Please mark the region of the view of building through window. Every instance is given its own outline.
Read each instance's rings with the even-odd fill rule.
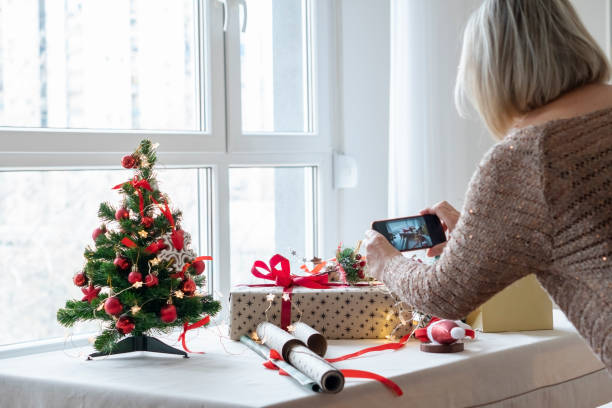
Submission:
[[[196,41],[196,1],[188,0],[0,0],[0,126],[68,128],[188,130],[200,130],[200,125],[197,65],[198,45]]]
[[[258,0],[254,2],[248,2],[248,23],[245,31],[240,38],[242,106],[243,132],[307,132],[311,130],[310,113],[308,64],[310,47],[308,32],[307,11],[308,2],[304,0]]]
[[[252,282],[253,278],[250,272],[254,261],[260,259],[267,262],[276,252],[288,257],[293,249],[299,257],[290,258],[293,270],[298,270],[301,257],[312,257],[314,253],[314,228],[316,216],[314,202],[316,188],[314,167],[265,167],[255,168],[230,168],[230,207],[231,271],[232,285]]]

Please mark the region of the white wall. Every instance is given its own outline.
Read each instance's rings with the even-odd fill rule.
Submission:
[[[337,142],[336,148],[355,158],[359,168],[359,179],[357,188],[341,190],[339,200],[339,237],[347,245],[354,245],[356,241],[363,238],[363,234],[373,220],[385,218],[387,214],[387,185],[389,89],[389,0],[338,0],[338,49],[340,60],[339,79],[342,118],[339,132],[341,136]]]
[[[610,22],[611,14],[610,6],[611,0],[572,0],[572,2],[584,24],[598,43],[610,58],[611,46]]]

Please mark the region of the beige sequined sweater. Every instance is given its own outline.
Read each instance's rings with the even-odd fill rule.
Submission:
[[[462,214],[439,261],[433,265],[422,265],[399,255],[385,265],[382,279],[387,286],[415,309],[444,318],[456,319],[462,318],[502,289],[521,277],[533,273],[612,374],[612,187],[612,107],[578,117],[553,121],[515,131],[493,147],[482,160],[470,183]]]

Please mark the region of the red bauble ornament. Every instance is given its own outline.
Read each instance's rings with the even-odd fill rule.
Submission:
[[[196,290],[196,286],[195,282],[191,279],[186,279],[188,280],[183,281],[181,285],[181,289],[184,293],[188,295],[192,295],[195,291]]]
[[[359,270],[358,272],[358,276],[360,279],[364,279],[365,278],[365,274],[363,270]]]
[[[104,309],[107,314],[112,315],[118,315],[123,309],[123,307],[121,303],[117,297],[110,297],[108,298],[107,298],[104,304]]]
[[[366,263],[366,262],[367,261],[364,260],[360,261],[359,265],[361,268],[365,267]]]
[[[205,271],[205,265],[203,261],[196,261],[191,264],[194,270],[196,275],[200,275],[201,274]]]
[[[106,233],[106,227],[105,225],[101,225],[101,226],[95,229],[92,234],[92,238],[95,242],[99,235]]]
[[[73,281],[75,285],[81,287],[85,285],[87,281],[87,279],[84,273],[80,272],[82,273],[78,273],[73,277]]]
[[[142,225],[146,228],[150,228],[154,221],[153,218],[149,217],[143,217],[141,221]]]
[[[82,299],[82,301],[87,301],[89,304],[94,299],[98,297],[99,292],[101,291],[101,287],[94,287],[94,286],[90,284],[87,288],[83,288],[81,289],[84,295],[85,295]]]
[[[167,323],[171,323],[175,321],[177,317],[177,314],[175,306],[171,304],[166,304],[168,305],[163,306],[160,311],[160,317],[163,322]]]
[[[115,219],[118,221],[122,219],[129,218],[129,212],[127,209],[123,208],[119,208],[116,212],[115,215]]]
[[[118,256],[114,259],[113,264],[122,270],[126,270],[128,269],[130,265],[129,261],[122,257]]]
[[[173,230],[171,234],[171,240],[174,247],[177,251],[181,251],[183,249],[184,245],[184,231],[182,230]]]
[[[148,287],[152,287],[158,285],[159,281],[159,279],[154,275],[150,274],[145,277],[145,285]]]
[[[133,284],[137,282],[141,282],[142,280],[142,275],[138,270],[134,269],[129,273],[128,278],[129,283]]]
[[[133,318],[129,316],[123,315],[117,321],[115,326],[118,331],[122,334],[129,334],[135,328],[135,324]]]
[[[135,167],[137,162],[133,155],[127,155],[123,157],[121,163],[124,168],[129,169]]]

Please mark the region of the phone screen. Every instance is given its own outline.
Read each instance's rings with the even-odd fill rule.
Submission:
[[[446,240],[445,235],[438,217],[434,215],[427,215],[423,216],[418,216],[387,220],[379,221],[373,223],[373,229],[385,236],[390,243],[399,251],[406,251],[423,249],[432,247]]]

